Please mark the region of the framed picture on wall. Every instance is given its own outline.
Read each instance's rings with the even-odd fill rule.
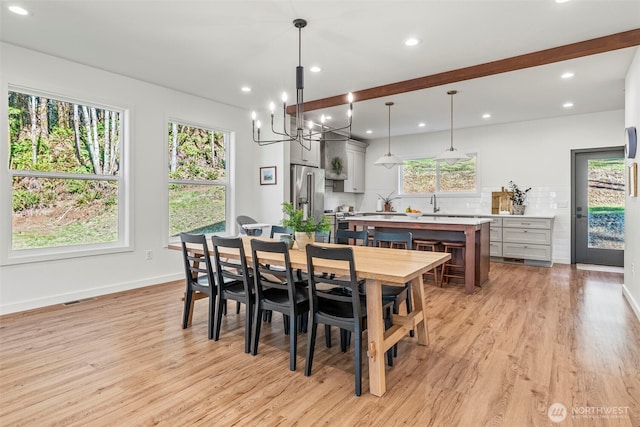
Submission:
[[[276,166],[270,166],[268,167],[260,167],[260,185],[277,185],[277,171]]]

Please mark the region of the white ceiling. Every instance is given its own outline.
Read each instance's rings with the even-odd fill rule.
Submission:
[[[305,102],[465,67],[626,31],[640,27],[640,0],[575,0],[559,4],[553,0],[339,1],[245,1],[67,0],[1,0],[0,35],[2,41],[242,108],[261,112],[264,121],[269,100],[278,103],[282,92],[287,91],[290,99],[295,98],[295,69],[298,59],[298,34],[291,21],[296,18],[306,18],[308,25],[302,32],[302,63],[305,67]],[[392,110],[392,135],[449,130],[449,89],[455,89],[455,128],[519,121],[624,108],[624,79],[636,47],[582,58],[354,104],[354,135],[361,139],[387,137],[387,100],[396,102]],[[31,11],[29,16],[18,16],[5,10],[9,4],[19,4]],[[419,37],[423,43],[410,49],[402,41],[410,36]],[[338,120],[346,111],[345,106],[323,111]],[[576,77],[566,81],[559,78],[563,71],[573,71]],[[309,72],[310,65],[320,65],[324,71],[315,75]],[[566,100],[576,103],[569,111],[561,107]],[[243,85],[251,86],[252,93],[240,93]],[[493,115],[488,121],[480,118],[485,111]],[[421,129],[417,125],[421,120],[427,124]],[[316,120],[321,111],[310,113]]]

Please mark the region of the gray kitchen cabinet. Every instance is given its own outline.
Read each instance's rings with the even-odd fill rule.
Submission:
[[[534,218],[522,217],[520,218],[511,217],[503,219],[502,246],[502,256],[509,260],[515,260],[535,264],[540,262],[544,265],[550,265],[552,262],[552,230],[553,220],[549,218]]]
[[[297,142],[294,141],[289,143],[290,145],[290,163],[295,164],[316,167],[320,167],[320,145],[319,141],[304,142],[310,149],[309,151]]]
[[[334,181],[333,190],[337,192],[354,193],[364,193],[365,189],[365,171],[366,143],[351,140],[346,143],[347,171],[347,178],[342,181]]]

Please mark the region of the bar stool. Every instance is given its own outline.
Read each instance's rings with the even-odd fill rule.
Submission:
[[[428,240],[414,239],[414,249],[417,250],[437,252],[437,246],[441,244],[441,241]],[[428,275],[433,275],[435,286],[439,286],[438,279],[438,267],[433,267],[435,268],[423,274],[423,278]]]
[[[443,264],[441,275],[441,286],[448,282],[450,278],[454,278],[461,279],[464,283],[465,277],[465,254],[466,246],[464,242],[441,242],[444,247],[444,253],[451,253],[451,259]],[[456,251],[459,251],[458,257],[457,255]]]

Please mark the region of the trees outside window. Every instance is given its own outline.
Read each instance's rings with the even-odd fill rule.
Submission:
[[[400,168],[401,182],[400,194],[407,195],[430,193],[440,194],[445,193],[451,194],[477,192],[477,178],[476,155],[470,155],[471,159],[464,161],[460,161],[450,165],[445,162],[438,162],[433,158],[423,158],[406,160]]]
[[[10,90],[8,95],[9,143],[9,173],[11,177],[12,216],[11,231],[11,251],[24,251],[88,245],[97,247],[125,242],[123,214],[124,207],[122,163],[124,111],[90,104],[58,99],[28,91]]]
[[[169,216],[169,239],[182,232],[195,233],[210,233],[226,231],[226,197],[228,184],[227,173],[227,148],[229,134],[217,130],[172,121],[168,122],[168,132]]]

